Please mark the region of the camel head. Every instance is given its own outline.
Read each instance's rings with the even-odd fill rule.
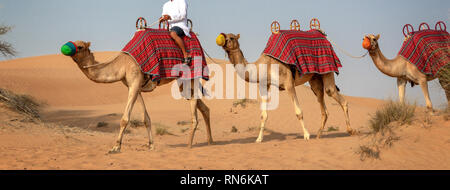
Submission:
[[[236,35],[231,33],[227,34],[222,33],[217,37],[216,41],[217,45],[221,46],[225,51],[229,52],[234,50],[238,50],[240,48],[238,40],[240,38],[240,34],[238,34]]]
[[[74,42],[70,41],[61,47],[61,51],[64,55],[69,56],[71,56],[74,61],[78,63],[86,57],[90,55],[91,53],[91,51],[89,49],[91,42],[77,41]]]
[[[362,44],[364,49],[366,49],[370,51],[377,49],[379,47],[378,45],[378,41],[380,37],[380,34],[376,35],[370,34],[368,35],[366,35],[363,40],[363,44]]]

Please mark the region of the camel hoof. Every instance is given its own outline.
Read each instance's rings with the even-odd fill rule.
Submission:
[[[316,139],[320,139],[321,137],[321,135],[322,131],[320,129],[317,133]]]
[[[149,145],[147,145],[149,150],[151,151],[155,150],[155,148],[153,144]]]
[[[209,143],[208,141],[208,145],[215,145],[215,142],[214,141],[210,141]]]
[[[305,134],[304,135],[304,140],[308,141],[310,139],[310,135],[311,134],[307,133]]]
[[[427,111],[430,116],[436,116],[437,115],[435,111],[433,110],[429,110]]]
[[[352,130],[347,130],[347,131],[351,136],[356,135],[360,134],[359,133],[358,131],[351,129]]]
[[[120,153],[120,147],[114,146],[116,147],[114,147],[107,153],[111,154],[115,154]]]
[[[262,143],[262,139],[260,138],[259,138],[254,142],[258,143]]]

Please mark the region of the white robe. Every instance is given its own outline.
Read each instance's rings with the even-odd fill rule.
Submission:
[[[169,1],[164,4],[163,9],[162,15],[169,15],[172,19],[168,21],[169,23],[169,29],[175,26],[177,26],[181,28],[184,32],[186,36],[191,37],[190,34],[189,29],[187,25],[187,12],[188,6],[185,0],[172,0],[174,1]]]

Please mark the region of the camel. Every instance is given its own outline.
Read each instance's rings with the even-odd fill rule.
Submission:
[[[89,48],[91,43],[89,42],[77,41],[73,43],[77,46],[77,53],[71,56],[71,57],[78,66],[81,71],[91,80],[97,83],[112,83],[120,81],[126,86],[128,87],[128,99],[125,110],[120,122],[120,131],[115,145],[108,153],[116,153],[120,152],[124,132],[129,122],[131,112],[136,101],[137,101],[142,105],[143,109],[144,124],[148,133],[149,142],[148,146],[150,150],[154,149],[150,118],[147,112],[141,92],[152,92],[157,86],[161,86],[167,84],[176,79],[163,79],[158,82],[154,81],[144,81],[145,74],[141,72],[140,68],[133,58],[128,54],[122,52],[110,62],[98,63],[95,59]],[[188,147],[191,148],[195,132],[198,126],[197,109],[200,111],[204,118],[206,125],[208,145],[212,144],[213,140],[211,136],[210,119],[210,112],[208,107],[201,99],[189,98],[192,120],[190,133],[190,137],[188,141]],[[193,80],[191,80],[191,86],[193,86]],[[182,84],[179,89],[182,90]],[[192,88],[190,93],[193,93]]]
[[[294,76],[289,66],[269,56],[262,54],[256,62],[252,63],[248,63],[241,50],[238,40],[240,38],[240,34],[234,35],[236,34],[222,34],[225,38],[225,43],[222,47],[226,52],[231,63],[235,68],[239,76],[247,82],[256,83],[260,83],[259,79],[255,75],[251,75],[242,69],[249,64],[255,64],[257,69],[259,64],[267,64],[267,89],[274,88],[278,88],[281,90],[287,90],[293,102],[296,115],[304,132],[304,140],[309,140],[310,135],[304,124],[302,111],[299,105],[295,89],[295,86],[302,85],[308,81],[320,105],[322,117],[321,118],[321,125],[316,138],[319,139],[327,121],[328,115],[324,99],[324,93],[331,97],[339,103],[344,112],[347,128],[347,132],[352,135],[356,134],[356,131],[351,128],[348,112],[348,103],[338,91],[335,84],[334,73],[320,74],[307,74],[301,75],[297,70]],[[265,124],[268,118],[267,109],[267,104],[268,98],[262,95],[261,99],[262,101],[261,105],[262,111],[261,116],[260,131],[256,143],[261,143],[263,140]],[[279,65],[279,84],[272,84],[270,79],[272,74],[270,70],[271,65]],[[242,65],[242,67],[235,67],[238,65]]]
[[[433,113],[433,108],[432,103],[429,96],[428,86],[427,82],[439,78],[440,85],[445,89],[444,81],[439,76],[435,77],[422,73],[417,67],[402,56],[398,55],[393,59],[387,59],[383,54],[380,49],[378,42],[380,38],[380,34],[376,35],[370,34],[365,36],[369,41],[370,43],[367,48],[374,64],[381,72],[391,77],[397,78],[397,82],[399,97],[399,101],[404,104],[405,94],[405,87],[408,80],[412,86],[418,83],[421,87],[425,98],[427,110],[431,113]],[[450,100],[450,92],[446,91],[447,100]]]

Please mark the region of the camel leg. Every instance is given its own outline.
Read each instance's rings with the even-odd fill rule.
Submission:
[[[139,93],[138,98],[139,102],[140,102],[143,109],[144,117],[144,124],[147,130],[149,140],[149,144],[148,145],[150,150],[153,150],[154,148],[152,132],[151,127],[151,120],[146,109],[146,107],[142,96],[141,93]]]
[[[127,104],[124,113],[120,122],[120,130],[118,138],[116,142],[116,145],[108,152],[111,153],[116,153],[120,152],[123,135],[129,122],[130,115],[137,98],[138,94],[140,94],[139,90],[140,85],[140,81],[139,83],[131,85],[129,88],[129,92]]]
[[[208,107],[204,103],[201,99],[198,99],[197,102],[197,107],[198,109],[201,113],[204,119],[206,124],[207,136],[208,145],[214,144],[213,143],[213,141],[211,133],[210,120],[210,111]]]
[[[193,99],[189,99],[191,111],[192,122],[190,135],[190,139],[188,145],[189,148],[192,148],[193,138],[194,140],[194,135],[198,125],[197,110],[197,103],[198,103],[197,99],[191,98]]]
[[[397,78],[397,83],[399,95],[399,101],[402,103],[406,102],[404,101],[405,97],[405,87],[407,82],[406,80],[401,78]]]
[[[428,85],[427,81],[425,80],[427,79],[419,81],[419,85],[421,86],[425,99],[427,108],[430,113],[432,113],[433,112],[433,108],[432,103],[429,96]]]
[[[265,124],[267,120],[268,116],[267,111],[267,105],[268,97],[266,95],[262,95],[261,98],[262,101],[261,106],[262,110],[261,117],[260,131],[258,137],[256,141],[256,143],[261,143],[263,140]]]
[[[297,98],[294,86],[293,85],[289,87],[287,87],[287,90],[289,94],[291,97],[292,101],[294,105],[295,111],[295,113],[298,119],[299,120],[303,130],[304,136],[304,140],[309,140],[310,136],[310,135],[305,126],[303,118],[303,114],[301,109],[299,105],[298,98]]]
[[[309,81],[311,88],[316,96],[320,105],[322,117],[321,127],[318,132],[317,135],[317,139],[320,139],[321,134],[324,128],[328,118],[328,112],[325,103],[324,99],[324,95],[323,82],[321,78],[314,78],[310,81]]]
[[[351,135],[353,135],[357,133],[357,132],[350,127],[350,122],[348,112],[348,103],[344,97],[337,91],[334,78],[334,73],[329,73],[322,76],[325,90],[326,94],[331,97],[340,104],[345,116],[347,128],[347,132]]]

